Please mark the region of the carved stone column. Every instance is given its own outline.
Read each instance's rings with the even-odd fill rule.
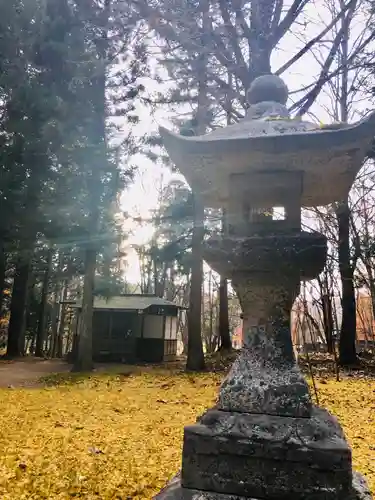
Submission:
[[[297,367],[292,346],[290,330],[290,317],[293,301],[298,291],[299,281],[285,277],[284,284],[262,284],[260,275],[258,281],[237,277],[232,282],[241,303],[243,314],[243,327],[244,347],[241,354],[234,363],[220,390],[218,408],[227,411],[306,417],[311,415],[311,403],[307,384]]]

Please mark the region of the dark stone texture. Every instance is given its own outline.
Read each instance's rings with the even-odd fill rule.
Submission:
[[[327,500],[337,498],[337,494],[348,492],[352,481],[351,464],[351,452],[341,428],[336,419],[323,409],[314,408],[311,418],[296,418],[226,412],[212,409],[202,416],[199,424],[185,428],[182,468],[182,484],[187,488],[258,498],[266,498],[278,500],[298,500],[302,494],[308,494],[311,499],[318,499],[323,490]]]
[[[339,494],[344,497],[344,493],[348,492],[351,482],[351,473],[347,471],[320,471],[295,462],[282,462],[263,459],[259,461],[250,457],[230,456],[206,456],[191,456],[183,462],[184,469],[182,479],[182,483],[184,487],[218,492],[254,498],[264,498],[275,500],[298,500],[304,495],[316,500],[324,493],[326,500],[335,500]]]
[[[245,317],[244,322],[244,338],[246,346],[233,364],[230,372],[222,384],[219,395],[218,404],[219,408],[228,411],[300,417],[309,417],[311,413],[311,400],[308,386],[295,361],[291,340],[289,326],[267,325],[263,328],[253,327],[247,327]],[[248,309],[243,306],[245,312]],[[252,302],[251,297],[248,302]]]
[[[207,454],[224,453],[279,460],[288,460],[296,462],[302,462],[312,465],[319,463],[319,468],[324,469],[334,467],[347,470],[351,470],[351,452],[339,422],[327,410],[314,406],[311,418],[297,418],[268,415],[227,412],[216,409],[209,410],[201,416],[197,424],[185,427],[185,434],[197,437],[197,453]],[[213,448],[209,446],[207,439],[215,442]]]
[[[292,234],[272,234],[254,235],[246,237],[212,237],[205,242],[204,249],[204,257],[211,267],[221,275],[230,279],[238,272],[243,276],[254,273],[260,276],[261,282],[266,282],[267,278],[273,282],[280,280],[280,276],[287,276],[291,273],[295,274],[296,269],[303,280],[314,279],[321,272],[325,265],[327,249],[327,240],[325,236],[316,232],[310,233],[302,231]]]
[[[365,479],[362,475],[357,472],[353,472],[353,479],[352,488],[348,500],[372,500],[373,496],[369,488]]]
[[[249,497],[205,491],[201,491],[194,489],[183,488],[180,481],[180,477],[178,474],[159,494],[155,496],[153,500],[268,500],[268,497],[259,498]],[[363,477],[354,471],[352,485],[350,491],[342,496],[338,494],[334,497],[337,500],[372,500],[373,497]],[[332,497],[327,497],[325,492],[321,492],[318,496],[312,497],[307,493],[302,493],[298,500],[325,500]]]

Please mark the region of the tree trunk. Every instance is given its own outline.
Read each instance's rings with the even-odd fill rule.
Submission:
[[[180,314],[180,324],[181,336],[183,347],[182,355],[187,356],[188,350],[188,313]],[[187,275],[187,281],[186,285],[184,289],[182,302],[183,306],[187,306],[188,308],[190,296],[191,272],[191,269]]]
[[[30,312],[30,295],[31,297],[30,284],[28,279],[27,286],[27,294],[24,314],[23,315],[23,322],[21,330],[21,333],[18,341],[20,352],[22,356],[25,356],[26,352],[26,333],[28,324],[28,320]]]
[[[229,328],[229,322],[228,299],[228,290],[227,281],[225,277],[220,277],[219,294],[219,328],[220,346],[220,350],[232,350],[232,345]]]
[[[58,340],[57,341],[58,333],[58,320],[60,304],[59,304],[61,293],[61,285],[60,281],[57,277],[54,289],[54,296],[52,309],[51,314],[51,330],[49,352],[49,357],[55,357],[56,353]],[[60,262],[62,257],[60,254]],[[59,266],[59,270],[62,268]]]
[[[205,319],[206,310],[205,312],[206,307],[205,300],[206,300],[205,279],[204,275],[202,275],[202,279],[201,300],[201,312],[200,310],[201,318],[201,332],[202,340],[204,348],[204,351],[207,352],[208,348],[207,343],[208,345],[209,341],[207,341],[206,322],[206,317]]]
[[[220,346],[220,350],[232,350],[232,339],[230,338],[229,327],[229,322],[228,299],[228,284],[227,279],[220,276],[219,295],[219,326]]]
[[[216,331],[215,333],[215,337],[214,338],[213,325],[213,299],[212,278],[212,271],[210,268],[209,275],[209,328],[210,348],[210,352],[214,352],[216,349],[217,344],[217,340],[215,339],[216,335]]]
[[[5,280],[6,274],[6,255],[4,251],[4,249],[2,245],[0,245],[0,318],[1,316],[2,308],[4,297]]]
[[[269,27],[275,2],[267,0],[251,1],[250,16],[251,21],[250,21],[253,33],[253,37],[251,43],[251,54],[250,77],[250,81],[262,75],[271,73],[271,65],[270,63],[272,46],[270,41],[272,34]]]
[[[181,354],[184,356],[187,356],[188,350],[188,321],[184,320],[186,321],[181,322],[181,336],[183,345],[183,349]]]
[[[96,249],[87,249],[85,257],[85,271],[83,291],[83,297],[82,308],[78,325],[78,342],[77,351],[74,362],[73,371],[80,371],[85,372],[93,370],[92,349],[92,328],[93,306],[94,297],[93,293],[94,289],[95,276],[97,252]]]
[[[66,342],[65,347],[65,349],[63,349],[62,356],[64,356],[70,352],[73,352],[73,341],[75,333],[76,327],[76,310],[74,310],[68,307],[66,307],[66,313],[68,316],[68,329]]]
[[[192,258],[191,281],[188,323],[188,348],[186,369],[196,371],[203,370],[205,366],[205,362],[202,339],[202,326],[201,322],[202,304],[203,266],[204,215],[204,207],[201,199],[193,192],[192,196],[194,219],[193,223],[192,242]],[[202,18],[203,34],[200,41],[202,46],[195,62],[198,82],[198,103],[195,117],[196,121],[194,133],[199,135],[205,133],[207,126],[209,103],[207,95],[207,54],[204,49],[207,42],[206,37],[208,32],[209,20],[209,2],[206,0],[200,0],[200,4],[199,8],[202,13]]]
[[[356,346],[356,303],[353,276],[354,270],[350,260],[350,209],[348,203],[348,199],[341,203],[336,212],[338,223],[338,234],[339,238],[338,247],[339,266],[342,289],[342,296],[341,300],[342,312],[342,320],[340,333],[339,352],[339,361],[341,365],[352,365],[357,363]]]
[[[59,324],[61,314],[65,304],[60,304],[61,297],[63,289],[63,301],[66,300],[67,288],[66,283],[61,281],[60,277],[63,270],[64,261],[64,257],[63,253],[60,253],[57,273],[55,285],[54,290],[54,296],[52,312],[51,329],[51,338],[50,357],[62,357],[59,355],[60,349],[59,345],[60,343],[59,334],[60,326],[60,322]]]
[[[56,356],[62,359],[63,355],[63,344],[65,328],[66,306],[65,302],[67,298],[68,290],[67,283],[64,283],[63,294],[62,298],[63,302],[61,305],[60,309],[58,329],[57,343]]]
[[[39,313],[38,325],[36,343],[35,356],[40,357],[44,357],[44,344],[45,340],[46,318],[47,302],[49,290],[50,279],[52,268],[52,260],[54,251],[53,247],[48,249],[46,268],[44,274]]]
[[[170,272],[166,291],[166,299],[169,301],[173,302],[175,300],[176,288],[175,283],[176,273],[175,264],[176,263],[172,262],[169,272]]]
[[[92,347],[92,332],[93,310],[96,265],[98,250],[98,243],[94,243],[100,229],[100,191],[102,184],[102,177],[110,169],[107,154],[106,119],[106,81],[108,65],[108,23],[112,0],[104,0],[97,17],[97,27],[99,32],[95,42],[98,58],[97,74],[91,80],[91,86],[94,91],[93,115],[88,127],[90,140],[95,147],[93,159],[90,165],[91,169],[89,184],[90,195],[89,204],[90,212],[88,226],[90,236],[94,241],[88,245],[85,251],[85,274],[84,279],[82,307],[78,324],[78,338],[77,353],[74,360],[73,371],[89,371],[93,370]]]
[[[370,288],[371,305],[372,309],[372,317],[375,318],[375,284],[373,278],[371,278],[369,289]],[[371,333],[372,341],[375,341],[375,333],[373,325],[373,322],[371,322]]]
[[[351,365],[357,363],[356,347],[356,304],[355,291],[353,279],[354,271],[356,264],[351,262],[350,249],[350,226],[351,216],[348,197],[337,208],[336,213],[338,224],[338,248],[339,266],[342,289],[342,297],[341,301],[342,309],[342,321],[340,333],[339,354],[339,363],[342,365]],[[348,121],[348,112],[349,108],[348,95],[349,90],[348,59],[350,19],[352,19],[353,11],[341,19],[342,36],[340,41],[341,49],[341,61],[344,65],[344,70],[341,74],[341,80],[339,100],[340,119],[343,123]]]
[[[227,280],[224,276],[220,276],[219,293],[219,330],[220,346],[220,350],[232,350],[232,343],[230,335],[229,326],[228,294],[228,285]],[[223,209],[221,225],[221,230],[222,234],[226,234],[226,230],[227,222],[226,213],[225,209]],[[230,124],[230,115],[227,115],[227,123]]]
[[[334,341],[333,332],[334,326],[333,321],[332,302],[331,297],[328,293],[323,295],[322,296],[323,319],[325,338],[329,355],[334,353],[335,345]]]
[[[16,266],[13,286],[10,310],[10,318],[8,330],[7,356],[12,357],[22,356],[24,353],[24,338],[25,318],[28,295],[28,285],[31,268],[31,256],[26,259],[19,260]]]
[[[194,371],[204,370],[205,365],[201,329],[201,307],[202,295],[203,273],[203,261],[202,250],[204,234],[204,210],[201,201],[197,197],[193,195],[194,213],[194,224],[192,238],[192,262],[191,277],[190,294],[188,318],[188,348],[186,369]]]
[[[36,335],[34,331],[33,333],[33,336],[30,343],[30,348],[29,350],[30,354],[34,354],[35,352]]]

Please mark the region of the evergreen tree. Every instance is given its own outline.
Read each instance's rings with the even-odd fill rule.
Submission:
[[[1,186],[0,207],[3,215],[0,224],[0,286],[3,291],[8,268],[13,276],[13,286],[7,350],[9,356],[23,355],[27,307],[30,287],[34,287],[34,276],[39,276],[38,290],[42,290],[39,315],[38,354],[42,353],[45,340],[46,302],[51,283],[61,279],[56,277],[58,266],[53,265],[49,277],[37,271],[44,266],[33,259],[37,246],[59,248],[59,254],[68,257],[70,276],[82,274],[85,261],[86,276],[81,344],[76,368],[90,369],[92,298],[96,285],[96,293],[108,293],[111,279],[109,273],[119,241],[119,228],[115,218],[118,194],[131,180],[132,169],[128,167],[128,159],[137,148],[137,143],[129,132],[112,149],[112,135],[121,132],[120,127],[110,122],[110,117],[115,113],[131,125],[136,121],[135,101],[142,88],[137,79],[145,73],[147,61],[141,40],[142,32],[134,30],[138,19],[132,10],[116,0],[79,2],[68,0],[32,0],[26,3],[18,1],[2,6],[1,27],[4,34],[0,41],[0,56],[1,126]],[[97,273],[106,279],[95,285]]]

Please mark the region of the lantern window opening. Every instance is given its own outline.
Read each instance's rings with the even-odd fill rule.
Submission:
[[[282,221],[286,219],[286,212],[285,207],[281,206],[274,206],[276,207],[272,207],[272,220],[275,220]]]

